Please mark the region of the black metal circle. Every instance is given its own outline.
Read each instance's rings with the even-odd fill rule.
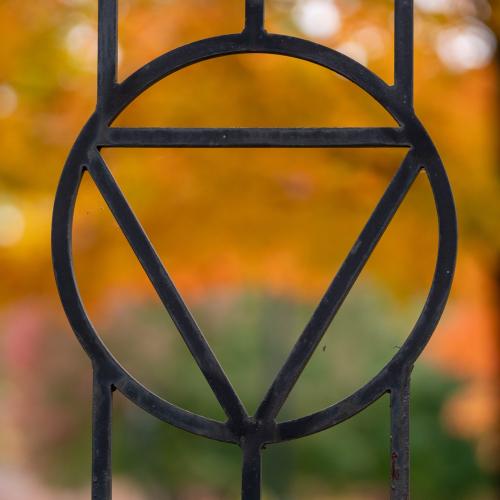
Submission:
[[[410,107],[401,102],[396,92],[365,67],[332,49],[304,40],[276,35],[266,35],[259,42],[249,45],[248,40],[240,35],[227,35],[197,42],[170,52],[146,65],[118,86],[109,106],[95,113],[84,128],[76,142],[65,165],[56,195],[53,223],[53,260],[61,300],[76,335],[96,368],[109,376],[116,388],[137,405],[156,417],[184,430],[213,439],[238,443],[243,431],[234,430],[228,425],[184,410],[161,398],[142,385],[126,371],[113,356],[99,337],[86,312],[79,294],[72,263],[71,237],[73,212],[82,175],[88,163],[101,145],[105,130],[122,110],[154,83],[182,68],[210,58],[242,53],[262,53],[283,55],[315,63],[346,77],[378,101],[404,128],[412,145],[411,151],[427,174],[434,195],[439,223],[439,250],[432,286],[423,309],[409,337],[400,349],[379,373],[366,384],[342,401],[314,414],[295,420],[277,424],[267,441],[274,442],[297,438],[319,431],[346,420],[372,403],[391,388],[391,380],[414,363],[429,340],[441,315],[450,290],[456,255],[456,225],[453,198],[443,165],[432,142]]]

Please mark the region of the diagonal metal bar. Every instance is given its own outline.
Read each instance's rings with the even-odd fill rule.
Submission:
[[[190,351],[226,414],[233,424],[240,425],[246,420],[247,414],[242,403],[230,383],[227,377],[172,281],[158,255],[120,189],[101,155],[97,151],[89,161],[88,169],[90,174],[137,257]]]
[[[275,419],[295,384],[356,280],[415,179],[420,169],[411,150],[395,175],[354,245],[342,265],[292,350],[288,358],[273,382],[257,411],[256,416],[257,420]]]
[[[410,142],[403,128],[379,127],[349,128],[126,128],[113,127],[106,129],[98,143],[99,147],[210,147],[214,148],[259,147],[400,147],[408,147]]]

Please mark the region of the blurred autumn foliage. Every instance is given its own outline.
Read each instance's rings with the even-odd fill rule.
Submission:
[[[223,150],[137,150],[104,150],[103,155],[249,409],[255,406],[367,219],[405,152],[381,149]],[[84,498],[89,456],[89,367],[62,314],[53,282],[49,247],[52,201],[60,171],[73,141],[95,105],[97,0],[40,0],[36,2],[0,1],[0,270],[0,498]],[[500,471],[498,302],[500,295],[500,222],[498,200],[498,57],[496,51],[500,5],[486,0],[415,0],[416,109],[443,157],[456,198],[460,235],[460,256],[450,305],[416,372],[414,395],[414,491],[416,499],[494,499],[493,476]],[[245,55],[212,60],[183,70],[152,87],[119,117],[116,124],[127,126],[390,126],[394,122],[381,107],[349,82],[317,66],[274,56]],[[434,205],[424,174],[416,182],[372,258],[284,411],[296,417],[347,395],[376,372],[408,334],[429,289],[436,254],[437,234]],[[91,180],[85,178],[76,207],[74,239],[75,266],[83,299],[96,325],[116,355],[144,383],[184,407],[220,418],[213,400]],[[233,498],[238,487],[238,455],[170,429],[117,400],[116,465],[119,476],[117,499],[174,498]],[[366,415],[322,437],[270,451],[268,498],[385,498],[388,402],[380,402]],[[348,54],[391,82],[393,63],[393,2],[388,0],[267,0],[267,30],[313,39]],[[120,0],[120,79],[165,51],[203,37],[242,30],[244,0]]]

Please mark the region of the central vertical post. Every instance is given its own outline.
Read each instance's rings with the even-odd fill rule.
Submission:
[[[246,0],[245,25],[245,32],[255,35],[264,32],[264,15],[265,5],[264,7],[265,0]]]
[[[243,438],[242,443],[243,458],[242,479],[242,500],[261,500],[261,442],[253,435]]]

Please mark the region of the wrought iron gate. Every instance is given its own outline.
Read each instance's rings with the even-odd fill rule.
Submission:
[[[264,28],[264,0],[246,0],[246,20],[243,32],[205,39],[175,49],[152,61],[121,82],[117,83],[117,0],[99,0],[98,97],[96,109],[79,136],[64,167],[55,199],[52,240],[55,275],[62,303],[75,333],[92,362],[94,375],[93,404],[93,451],[92,500],[109,500],[111,496],[111,424],[112,394],[116,389],[148,413],[176,427],[204,437],[238,445],[243,449],[242,499],[259,500],[261,493],[261,452],[265,445],[300,438],[335,426],[363,410],[386,393],[390,393],[391,417],[391,500],[409,498],[409,391],[412,366],[429,340],[443,311],[451,285],[456,256],[457,232],[453,198],[443,165],[432,142],[413,112],[413,0],[395,0],[395,84],[388,85],[365,67],[337,51],[299,38],[267,33]],[[215,148],[238,147],[393,147],[408,148],[408,153],[272,384],[254,416],[248,414],[100,154],[102,147],[204,147]],[[432,188],[439,222],[439,249],[432,286],[422,311],[407,340],[386,366],[365,385],[345,399],[323,410],[296,420],[277,422],[277,417],[290,392],[421,169],[426,172]],[[188,66],[210,58],[243,53],[264,53],[293,57],[322,66],[347,78],[381,104],[400,125],[393,128],[119,128],[111,125],[123,109],[154,83]],[[73,270],[71,240],[73,210],[84,171],[89,172],[227,416],[227,422],[215,421],[182,409],[155,395],[131,376],[110,353],[91,324],[80,298]]]

